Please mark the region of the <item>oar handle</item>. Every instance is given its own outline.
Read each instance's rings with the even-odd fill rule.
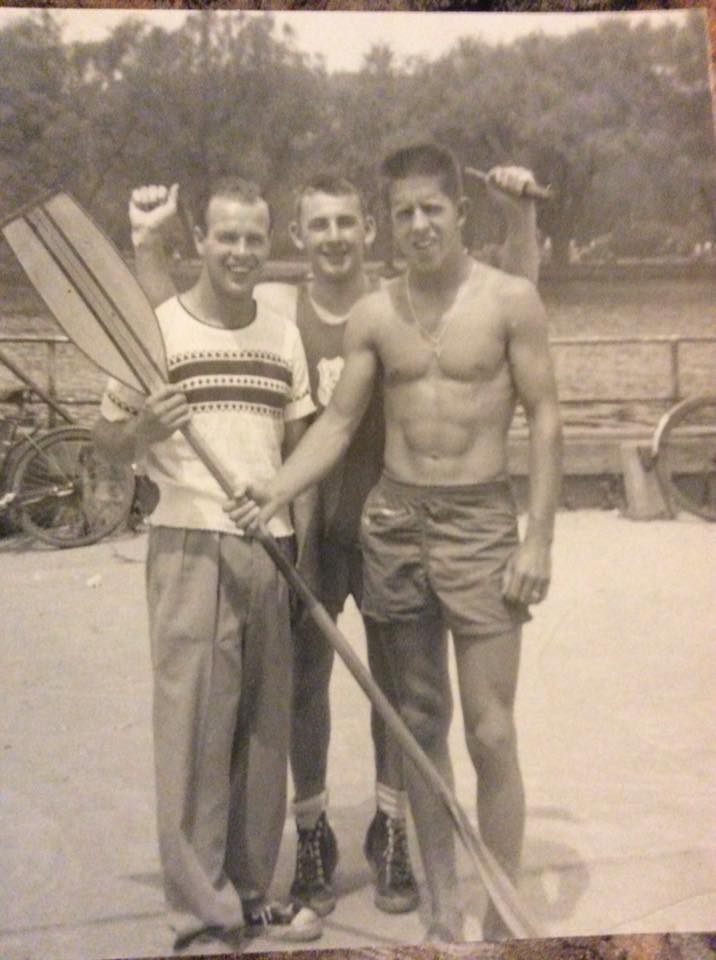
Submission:
[[[487,173],[473,167],[467,166],[463,169],[467,175],[479,180],[484,183],[488,183],[496,188],[504,192],[537,200],[551,200],[553,193],[551,186],[544,186],[527,182],[520,192],[509,190],[492,181]]]

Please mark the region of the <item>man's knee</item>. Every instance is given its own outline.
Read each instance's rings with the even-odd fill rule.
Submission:
[[[406,698],[401,705],[401,716],[415,738],[424,749],[428,749],[442,742],[446,741],[450,723],[450,710],[441,700],[438,696],[425,696]]]
[[[502,706],[494,706],[472,719],[465,719],[465,734],[468,750],[473,761],[477,764],[503,762],[510,759],[516,754],[517,738],[513,714],[509,708]]]

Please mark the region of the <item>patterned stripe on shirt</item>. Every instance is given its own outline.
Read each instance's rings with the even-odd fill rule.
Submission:
[[[268,380],[275,380],[288,385],[292,384],[292,371],[284,364],[243,357],[220,359],[207,359],[196,357],[191,359],[173,363],[169,372],[169,382],[176,383],[189,378],[221,375],[262,377]]]

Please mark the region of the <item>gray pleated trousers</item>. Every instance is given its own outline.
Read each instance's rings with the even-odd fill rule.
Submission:
[[[291,656],[287,586],[259,544],[241,537],[202,531],[157,527],[150,530],[147,564],[147,588],[154,683],[153,719],[159,846],[167,901],[173,911],[175,929],[209,926],[233,928],[243,923],[241,900],[264,897],[270,885],[278,854],[286,813],[287,756],[290,730]]]

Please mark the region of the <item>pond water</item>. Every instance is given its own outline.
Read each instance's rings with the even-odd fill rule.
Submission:
[[[694,335],[716,335],[716,267],[712,276],[677,279],[585,279],[547,280],[540,283],[540,292],[547,309],[551,329],[555,336],[609,336],[689,334]],[[0,277],[0,333],[48,332],[55,329],[40,299],[13,270],[11,276]]]
[[[689,335],[716,337],[716,271],[713,277],[669,279],[594,279],[546,280],[539,286],[547,311],[552,337],[609,337]],[[621,421],[651,423],[669,403],[672,379],[668,346],[642,348],[633,344],[623,348],[619,346],[573,347],[555,345],[555,361],[566,420],[581,423],[597,418],[602,422]],[[59,332],[33,292],[9,285],[6,273],[4,289],[0,278],[0,334],[11,335]],[[62,345],[57,349],[55,374],[58,395],[93,403],[103,386],[105,377],[71,345]],[[680,352],[681,387],[687,393],[711,388],[716,381],[716,344],[686,344]],[[22,369],[44,387],[47,383],[47,352],[44,345],[30,344],[0,344]],[[0,366],[0,386],[14,384],[14,377]],[[590,401],[595,397],[610,397],[609,407]],[[657,398],[657,403],[636,403],[646,397]],[[614,397],[624,400],[615,404]]]
[[[551,330],[555,336],[699,335],[716,336],[716,270],[712,278],[682,280],[666,279],[632,280],[584,280],[546,282],[539,286],[548,315]]]

